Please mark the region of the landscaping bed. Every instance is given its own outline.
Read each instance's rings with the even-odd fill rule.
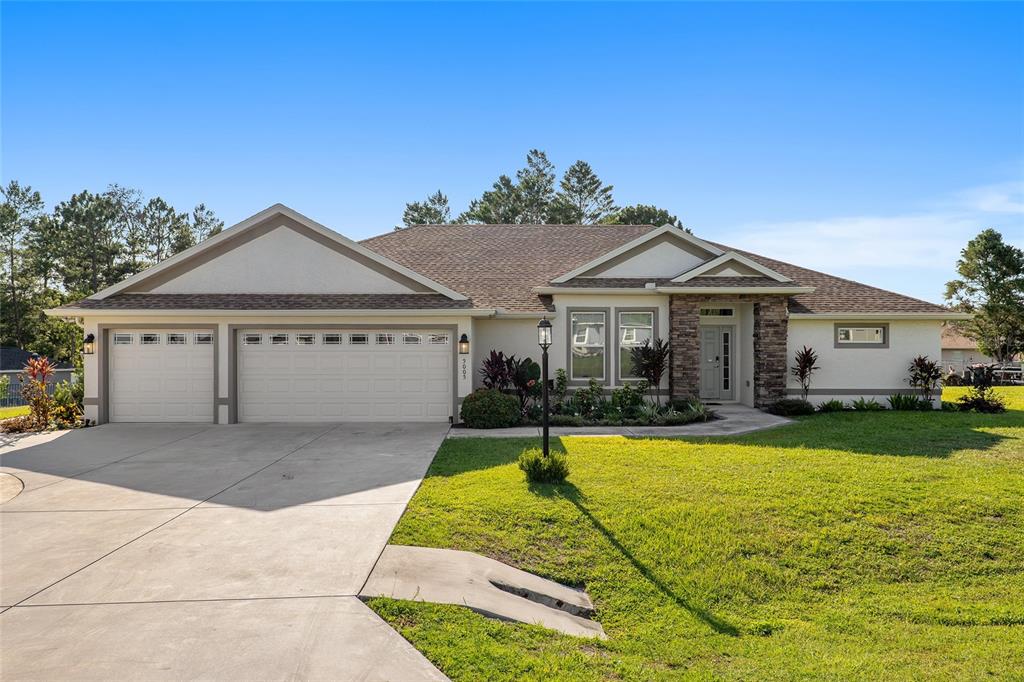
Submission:
[[[674,679],[682,677],[745,679],[985,679],[1012,678],[1024,667],[1024,546],[1024,516],[1019,499],[1024,486],[1024,392],[1006,391],[1011,411],[995,415],[939,411],[817,414],[780,428],[739,437],[688,439],[567,438],[554,441],[566,454],[571,472],[565,486],[527,485],[515,461],[537,439],[446,440],[391,539],[393,543],[474,551],[566,584],[586,586],[609,641],[567,637],[539,627],[493,621],[459,607],[374,599],[370,605],[452,679]]]

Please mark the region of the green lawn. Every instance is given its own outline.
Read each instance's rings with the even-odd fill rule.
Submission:
[[[17,407],[0,407],[0,420],[22,415],[28,414],[29,410],[28,406],[19,406]]]
[[[569,486],[528,488],[513,461],[530,440],[456,439],[446,441],[394,534],[395,543],[473,550],[568,584],[586,586],[609,638],[606,642],[566,637],[536,626],[497,622],[459,607],[376,599],[369,604],[454,680],[587,679],[1024,679],[1024,411],[999,415],[944,413],[845,413],[810,417],[787,427],[737,438],[688,440],[604,438],[562,439],[572,470]]]

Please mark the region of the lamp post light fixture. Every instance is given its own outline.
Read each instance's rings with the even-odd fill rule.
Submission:
[[[458,342],[458,353],[464,355],[469,353],[470,346],[469,341],[467,334],[463,333],[460,338]]]
[[[548,350],[552,342],[552,323],[544,316],[538,324],[538,342],[542,350],[542,428],[543,434],[542,441],[543,453],[544,457],[549,457],[549,397],[548,374]]]
[[[95,350],[95,336],[93,333],[89,333],[84,337],[83,342],[83,348],[82,352],[86,355],[90,355],[94,354]]]

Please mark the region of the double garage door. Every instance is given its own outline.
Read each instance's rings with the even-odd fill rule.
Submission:
[[[347,330],[253,328],[237,330],[235,341],[235,394],[238,421],[448,421],[453,406],[453,342],[450,331],[373,329]],[[111,331],[110,376],[110,421],[213,421],[213,334],[204,330],[140,330]]]

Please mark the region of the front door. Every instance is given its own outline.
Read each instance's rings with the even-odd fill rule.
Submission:
[[[699,397],[703,400],[732,400],[734,395],[733,390],[733,340],[734,334],[732,326],[701,326],[701,348],[700,352],[701,364],[701,378]]]

